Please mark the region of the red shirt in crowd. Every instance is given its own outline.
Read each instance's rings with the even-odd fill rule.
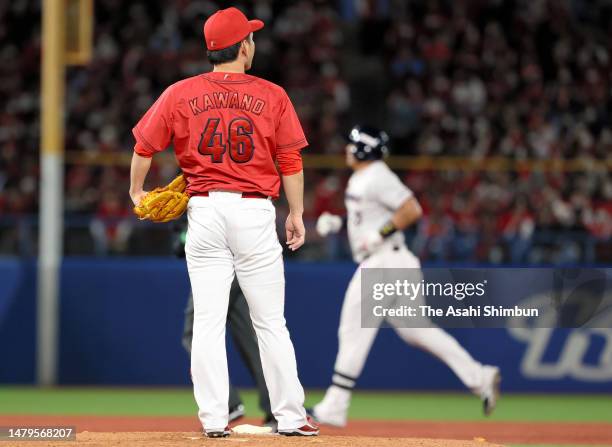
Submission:
[[[132,130],[136,140],[135,150],[140,156],[151,157],[154,153],[164,150],[173,142],[176,156],[187,182],[187,193],[191,195],[212,190],[221,190],[262,193],[275,198],[279,196],[280,180],[275,164],[276,160],[283,175],[295,174],[302,169],[300,150],[306,146],[307,142],[293,106],[284,89],[270,82],[250,75],[237,73],[210,72],[180,81],[168,87]]]

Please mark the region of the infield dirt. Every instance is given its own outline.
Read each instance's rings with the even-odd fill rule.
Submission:
[[[271,436],[255,436],[235,435],[219,440],[205,439],[198,433],[199,423],[195,417],[66,416],[33,416],[1,415],[1,426],[77,426],[77,445],[96,446],[118,446],[139,445],[180,446],[196,445],[196,441],[221,442],[225,445],[282,447],[303,445],[339,447],[357,446],[362,447],[376,446],[385,447],[481,447],[508,444],[600,445],[612,445],[612,423],[565,422],[561,423],[539,422],[508,422],[488,421],[482,422],[384,421],[352,420],[345,429],[322,427],[322,436],[312,439]],[[26,443],[21,441],[13,444],[19,447],[48,445],[67,446],[65,441],[53,443]],[[257,425],[260,421],[247,418],[239,421]],[[1,442],[0,447],[12,445],[8,442]]]
[[[476,441],[406,438],[360,437],[348,436],[323,436],[307,438],[301,437],[284,437],[276,435],[249,436],[243,435],[233,435],[227,438],[219,439],[211,439],[205,438],[198,432],[83,432],[78,434],[76,444],[80,446],[96,447],[119,446],[150,446],[179,447],[203,445],[258,447],[303,447],[307,446],[318,447],[450,447],[502,447],[496,444]],[[40,447],[42,442],[28,442],[6,443],[2,442],[3,446],[13,445],[17,447]],[[66,441],[43,443],[49,446],[66,447]]]

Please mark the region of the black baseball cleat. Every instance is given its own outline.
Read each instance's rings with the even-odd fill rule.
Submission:
[[[315,436],[319,435],[319,428],[314,422],[312,418],[309,415],[307,418],[307,424],[301,427],[293,429],[283,430],[279,430],[278,433],[279,435],[290,436]]]
[[[227,437],[230,435],[231,431],[228,425],[225,429],[221,430],[205,430],[204,435],[209,438],[220,438]]]
[[[273,434],[274,433],[278,433],[278,424],[275,418],[271,415],[267,415],[263,421],[263,425],[271,428]]]
[[[245,413],[245,408],[243,404],[239,404],[229,408],[229,413],[228,420],[230,423],[238,420],[243,417],[244,417]]]

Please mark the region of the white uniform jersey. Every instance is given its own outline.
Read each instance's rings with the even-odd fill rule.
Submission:
[[[359,249],[361,241],[369,233],[379,231],[381,227],[389,221],[397,209],[407,200],[414,196],[412,191],[402,183],[395,173],[382,161],[375,161],[366,167],[353,173],[349,180],[345,196],[345,203],[348,215],[348,220],[347,224],[349,240],[354,260],[360,263],[368,254]],[[400,246],[404,244],[404,234],[399,231],[385,239],[385,244],[391,244]]]

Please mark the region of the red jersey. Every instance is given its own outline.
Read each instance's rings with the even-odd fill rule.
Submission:
[[[278,154],[284,151],[298,151],[308,144],[291,101],[282,87],[268,81],[250,75],[237,73],[209,72],[180,81],[168,87],[134,127],[133,133],[137,141],[136,151],[139,155],[147,157],[165,149],[173,142],[176,156],[187,182],[188,195],[213,190],[223,190],[261,193],[277,198],[279,194],[280,180],[275,163]]]

